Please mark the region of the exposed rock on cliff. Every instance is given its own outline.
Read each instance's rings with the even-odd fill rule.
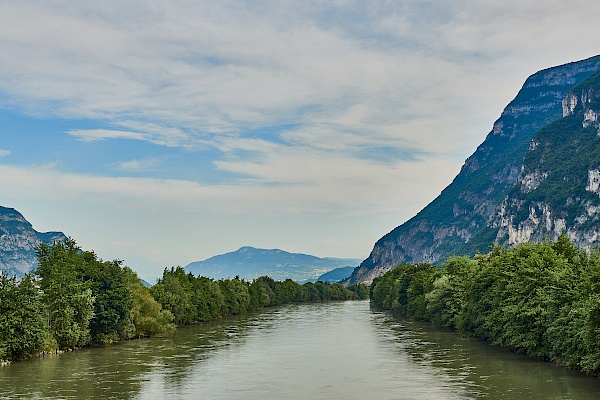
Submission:
[[[591,232],[577,234],[583,225],[595,220],[596,207],[600,206],[588,196],[572,195],[567,197],[572,204],[578,204],[581,208],[574,217],[556,209],[540,200],[535,203],[528,200],[542,194],[550,182],[556,182],[554,171],[525,160],[529,154],[546,154],[543,149],[549,150],[546,136],[537,132],[556,121],[562,121],[571,115],[581,129],[599,134],[599,128],[596,86],[588,80],[600,67],[600,55],[589,59],[543,70],[529,77],[515,98],[504,110],[485,140],[467,160],[453,182],[433,201],[414,217],[380,239],[369,256],[353,273],[346,283],[369,282],[403,262],[438,262],[453,254],[472,254],[478,251],[486,251],[493,242],[510,243],[541,239],[546,235],[566,230],[573,239],[586,236],[585,243],[592,243],[600,234]],[[590,188],[586,193],[592,194],[599,185],[595,170],[600,171],[600,158],[596,156],[596,164],[592,163],[585,169],[586,183]],[[599,148],[589,135],[580,140],[587,140],[591,148]],[[582,221],[581,226],[570,225],[577,218]],[[585,241],[577,239],[578,244]]]
[[[580,247],[590,249],[600,243],[600,154],[599,122],[597,116],[600,110],[600,73],[596,73],[589,78],[569,91],[563,99],[563,118],[547,125],[538,131],[534,139],[538,145],[527,153],[520,176],[514,187],[508,194],[497,214],[491,220],[492,225],[499,228],[496,241],[500,243],[516,244],[525,241],[555,240],[563,231]],[[523,190],[529,186],[528,177],[535,173],[544,177],[534,188]]]
[[[61,232],[53,232],[41,233],[34,230],[31,224],[17,211],[11,208],[0,207],[0,273],[21,276],[28,272],[33,268],[37,266],[37,261],[35,249],[41,242],[52,243],[57,240],[63,240],[67,237]]]

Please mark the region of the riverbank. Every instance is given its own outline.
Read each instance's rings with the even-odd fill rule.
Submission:
[[[292,303],[363,299],[368,298],[368,288],[362,284],[348,289],[342,285],[322,282],[299,284],[291,280],[280,282],[264,276],[250,282],[235,278],[216,281],[205,277],[196,277],[179,267],[164,270],[162,278],[150,289],[143,285],[137,275],[118,261],[106,262],[99,260],[93,252],[84,252],[72,240],[50,246],[42,245],[38,251],[39,265],[35,275],[26,275],[21,281],[0,275],[0,301],[4,317],[0,323],[0,356],[2,360],[15,361],[32,358],[39,355],[88,347],[97,344],[111,344],[131,339],[171,333],[178,326],[217,319],[225,316],[242,314],[258,309]]]
[[[600,380],[566,368],[560,368],[458,334],[430,323],[394,318],[390,312],[379,312],[371,308],[368,301],[334,301],[320,303],[283,305],[178,328],[173,335],[126,341],[113,345],[97,346],[47,358],[44,362],[19,362],[0,369],[0,398],[13,399],[135,399],[142,400],[214,398],[219,399],[339,399],[356,400],[368,398],[391,400],[402,398],[429,400],[499,399],[508,400],[537,399],[560,399],[580,400],[596,398],[600,390]]]
[[[495,247],[489,254],[470,257],[456,257],[448,259],[443,269],[427,264],[404,264],[374,280],[370,290],[372,304],[382,309],[392,310],[403,316],[432,322],[451,328],[464,335],[480,338],[492,344],[595,375],[600,374],[600,255],[597,251],[590,254],[578,249],[564,235],[553,243],[523,244],[510,249]]]

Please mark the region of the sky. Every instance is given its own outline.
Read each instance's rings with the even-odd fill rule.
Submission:
[[[366,258],[377,240],[424,208],[452,181],[530,74],[546,68],[600,54],[600,3],[595,0],[565,0],[345,1],[109,0],[98,2],[3,0],[0,4],[0,205],[18,209],[37,231],[61,231],[105,260],[121,259],[151,283],[168,267],[182,265],[248,246],[305,253],[323,257]]]

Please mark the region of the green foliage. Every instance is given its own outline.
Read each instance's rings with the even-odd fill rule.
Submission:
[[[35,272],[39,280],[39,293],[43,307],[37,315],[43,317],[46,348],[68,349],[81,347],[94,343],[109,343],[134,337],[147,336],[174,331],[172,312],[162,310],[161,304],[156,301],[134,272],[117,260],[110,262],[99,260],[94,252],[82,251],[71,238],[61,243],[41,244],[37,251],[39,265]]]
[[[38,266],[34,276],[27,275],[20,281],[0,274],[0,360],[15,360],[29,357],[43,351],[78,348],[95,343],[109,343],[125,339],[173,332],[177,324],[185,324],[213,319],[226,315],[241,314],[259,308],[294,302],[340,300],[363,298],[368,291],[364,285],[348,290],[342,285],[319,282],[302,286],[289,279],[280,283],[268,277],[261,277],[250,283],[238,278],[215,281],[205,277],[196,277],[179,267],[164,270],[162,278],[150,289],[143,285],[137,275],[118,260],[107,262],[97,258],[94,252],[81,250],[71,238],[61,243],[41,244],[37,250]]]
[[[267,276],[263,276],[256,279],[251,283],[249,288],[250,298],[250,308],[254,309],[271,306],[275,306],[275,296],[276,282],[271,278]]]
[[[43,301],[43,295],[33,277],[26,275],[17,285],[16,278],[10,278],[5,275],[0,275],[0,359],[20,359],[28,357],[48,348],[50,340],[46,326],[46,307]]]
[[[427,309],[426,298],[426,294],[433,289],[433,284],[440,275],[440,270],[436,267],[430,264],[421,263],[419,264],[403,264],[385,274],[372,283],[371,300],[376,306],[386,309],[392,310],[403,316],[419,319],[430,319],[430,313]]]
[[[127,273],[123,268],[120,261],[104,262],[97,259],[94,253],[84,252],[79,254],[83,261],[79,265],[81,279],[89,283],[95,300],[94,305],[94,316],[90,322],[90,331],[93,343],[108,343],[133,337],[135,333],[135,327],[131,315],[131,311],[133,304],[133,298]]]
[[[247,283],[237,277],[230,280],[219,280],[218,282],[225,299],[223,304],[222,315],[237,315],[249,311],[250,297]]]
[[[132,296],[132,300],[131,318],[135,328],[134,337],[145,337],[168,333],[172,333],[175,329],[174,318],[171,312],[167,310],[163,310],[161,304],[156,301],[152,296],[148,288],[142,284],[138,276],[130,268],[125,268],[125,272],[128,277],[128,283]]]
[[[251,282],[246,281],[237,277],[233,279],[223,279],[216,281],[206,277],[195,277],[190,273],[186,274],[184,269],[180,267],[173,268],[163,270],[163,277],[149,290],[153,297],[166,310],[173,314],[175,323],[181,325],[218,318],[222,316],[241,314],[260,308],[298,302],[311,302],[367,298],[368,288],[364,285],[358,285],[349,289],[338,283],[333,284],[324,282],[308,283],[301,285],[289,279],[282,281],[276,281],[266,276],[260,277]]]
[[[80,347],[90,344],[91,338],[89,324],[94,315],[94,306],[95,298],[92,294],[90,282],[83,281],[78,270],[81,262],[80,251],[73,240],[69,239],[62,243],[56,243],[52,246],[42,243],[37,251],[39,265],[35,273],[40,277],[40,287],[44,292],[48,309],[48,318],[50,332],[56,341],[59,348],[64,349]]]
[[[362,283],[358,284],[352,285],[347,288],[347,289],[352,292],[357,296],[357,299],[361,300],[368,299],[369,297],[369,286],[366,285]]]
[[[600,255],[596,253],[589,254],[576,248],[563,234],[555,243],[522,244],[511,249],[494,247],[489,254],[470,257],[453,257],[447,260],[442,270],[437,272],[424,265],[402,265],[373,281],[370,295],[372,303],[381,308],[393,310],[407,317],[431,320],[439,324],[451,327],[466,335],[480,337],[494,344],[508,347],[520,352],[544,358],[591,373],[600,373]]]
[[[152,296],[161,304],[163,308],[170,311],[173,315],[176,324],[188,324],[198,320],[197,309],[194,305],[192,300],[193,292],[193,284],[191,280],[194,279],[193,275],[189,275],[180,267],[169,270],[165,269],[163,273],[163,277],[150,289]]]
[[[52,245],[42,244],[37,251],[39,264],[36,272],[40,279],[40,284],[45,294],[49,308],[49,320],[50,330],[61,349],[80,347],[92,343],[109,343],[135,336],[136,328],[132,317],[133,297],[130,270],[123,267],[121,261],[106,262],[98,259],[94,252],[82,251],[71,238],[62,243],[56,243]]]

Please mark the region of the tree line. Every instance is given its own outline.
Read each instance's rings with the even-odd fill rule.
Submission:
[[[70,238],[61,243],[41,244],[37,250],[38,268],[19,281],[14,277],[0,275],[0,360],[19,360],[41,353],[80,348],[85,346],[174,332],[175,326],[243,313],[260,308],[295,302],[361,299],[368,298],[368,288],[362,285],[347,289],[341,285],[319,282],[300,285],[290,280],[278,282],[268,277],[262,277],[250,282],[237,278],[217,281],[204,277],[196,277],[179,267],[164,270],[162,278],[151,288],[146,287],[134,271],[123,265],[121,260],[103,261],[92,251],[84,251]]]
[[[184,269],[179,267],[164,270],[163,275],[150,290],[151,294],[164,308],[172,313],[175,323],[179,325],[192,323],[198,321],[205,321],[228,315],[236,315],[262,308],[292,303],[364,299],[368,298],[368,289],[366,285],[357,285],[347,288],[338,283],[318,282],[309,282],[301,285],[290,279],[283,281],[276,281],[267,276],[260,277],[250,282],[239,278],[215,280],[200,276],[196,277],[191,273],[186,273]]]
[[[452,328],[465,335],[482,338],[495,345],[504,346],[529,355],[539,357],[592,374],[600,374],[600,254],[597,250],[590,253],[578,248],[563,234],[556,242],[526,243],[510,248],[494,246],[488,254],[479,254],[473,257],[451,257],[441,269],[429,264],[404,264],[374,280],[370,288],[370,298],[373,305],[396,312],[406,317],[430,321]]]

